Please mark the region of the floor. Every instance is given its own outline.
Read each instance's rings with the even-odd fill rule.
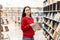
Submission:
[[[10,31],[6,33],[5,34],[5,35],[8,34],[8,40],[22,40],[22,32],[19,26],[15,25],[12,25],[15,23],[11,23],[10,25],[9,23],[9,27]],[[45,36],[43,34],[43,30],[39,30],[41,31],[36,31],[35,34],[34,39],[37,40],[46,40]],[[7,37],[6,35],[5,38]]]

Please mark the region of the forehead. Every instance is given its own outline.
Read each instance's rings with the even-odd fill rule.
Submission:
[[[30,10],[30,8],[26,8],[25,10]]]

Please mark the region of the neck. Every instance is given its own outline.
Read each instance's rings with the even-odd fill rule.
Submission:
[[[25,16],[30,18],[30,16],[27,15]]]

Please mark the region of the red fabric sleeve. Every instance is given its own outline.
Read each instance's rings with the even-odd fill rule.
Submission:
[[[34,19],[32,17],[33,22],[34,24]]]
[[[21,24],[21,29],[24,31],[29,30],[30,26],[31,25],[26,25],[26,20],[22,19]]]

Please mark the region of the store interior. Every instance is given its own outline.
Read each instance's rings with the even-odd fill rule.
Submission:
[[[9,0],[3,1],[5,0],[0,0],[0,40],[22,40],[23,36],[22,37],[23,33],[22,35],[21,24],[20,26],[21,22],[22,12],[24,7],[26,6],[30,6],[31,7],[32,17],[33,18],[35,23],[39,23],[43,21],[44,21],[41,25],[42,27],[40,28],[42,29],[35,32],[34,40],[60,40],[60,0],[15,0],[17,1],[13,0]]]

